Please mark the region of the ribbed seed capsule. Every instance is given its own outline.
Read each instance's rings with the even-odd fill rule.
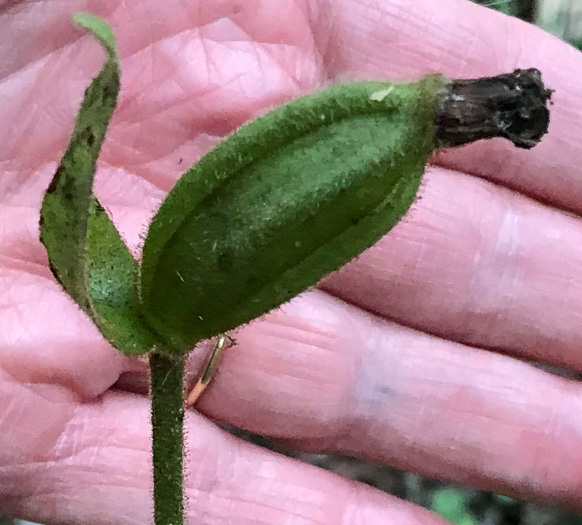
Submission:
[[[174,350],[183,351],[196,341],[236,327],[287,301],[379,240],[406,212],[415,198],[428,155],[437,147],[434,119],[438,100],[447,81],[441,76],[430,76],[417,83],[404,85],[375,82],[338,85],[288,104],[243,127],[199,161],[179,182],[164,202],[151,225],[143,252],[141,275],[141,297],[149,323]]]
[[[439,146],[459,145],[482,138],[505,137],[521,148],[533,147],[547,131],[549,116],[546,103],[552,93],[543,86],[539,72],[533,68],[491,78],[452,82],[437,74],[412,84],[366,82],[337,85],[290,103],[239,129],[186,173],[165,200],[150,227],[144,248],[141,270],[141,299],[146,319],[171,352],[186,352],[196,341],[227,331],[255,318],[295,296],[375,243],[400,220],[414,201],[428,156]]]

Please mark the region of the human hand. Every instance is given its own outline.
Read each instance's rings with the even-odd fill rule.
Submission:
[[[235,333],[237,346],[227,351],[217,376],[188,419],[187,507],[192,523],[363,523],[434,524],[442,522],[424,510],[367,487],[239,441],[206,419],[225,421],[305,450],[337,451],[508,494],[579,505],[582,426],[574,415],[582,400],[581,386],[523,363],[512,356],[581,368],[578,274],[582,257],[576,178],[582,176],[579,147],[582,89],[572,72],[581,69],[581,54],[536,29],[463,1],[374,2],[357,0],[265,2],[205,1],[182,3],[100,1],[97,12],[114,26],[122,59],[122,95],[99,165],[97,191],[130,245],[136,249],[156,206],[184,170],[234,128],[269,107],[334,81],[356,78],[414,79],[435,70],[457,79],[496,74],[520,67],[538,67],[555,92],[550,133],[533,151],[523,152],[500,139],[437,155],[427,172],[420,198],[406,218],[375,247],[310,292]],[[39,204],[67,141],[84,88],[102,64],[99,45],[70,26],[70,15],[88,6],[69,0],[52,5],[46,2],[9,2],[0,8],[0,166],[0,507],[2,511],[48,523],[145,523],[151,520],[150,430],[145,367],[113,350],[52,279],[38,235]]]

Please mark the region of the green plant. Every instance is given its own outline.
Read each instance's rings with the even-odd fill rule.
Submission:
[[[183,524],[182,436],[184,355],[201,339],[215,336],[256,318],[298,294],[378,240],[400,220],[415,199],[427,158],[437,147],[458,145],[484,138],[502,136],[525,148],[533,147],[547,130],[549,92],[542,85],[537,71],[530,70],[479,81],[451,81],[437,74],[414,83],[360,82],[335,86],[289,103],[237,131],[188,170],[163,203],[150,225],[140,265],[134,260],[106,212],[92,192],[98,155],[118,99],[120,71],[114,35],[103,19],[80,13],[74,20],[89,31],[102,43],[108,57],[101,71],[88,88],[77,116],[71,140],[44,198],[41,213],[41,235],[55,277],[114,347],[128,355],[149,355],[151,377],[155,519],[157,524]],[[502,100],[492,112],[490,100]]]
[[[516,16],[518,10],[516,4],[514,0],[472,0],[475,2],[486,6],[501,12],[508,15]]]
[[[442,488],[434,493],[431,508],[435,512],[455,525],[476,525],[477,522],[470,512],[467,503],[466,497],[461,490],[453,488]]]

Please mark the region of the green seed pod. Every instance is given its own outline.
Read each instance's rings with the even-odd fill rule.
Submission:
[[[428,156],[443,142],[442,129],[452,125],[458,130],[463,118],[448,108],[449,119],[440,127],[435,124],[446,104],[450,81],[436,74],[411,84],[364,82],[333,86],[323,91],[291,102],[246,125],[205,156],[176,184],[151,224],[144,247],[141,271],[141,300],[147,320],[173,353],[187,351],[195,342],[244,324],[295,296],[375,243],[403,217],[415,199]],[[498,129],[492,136],[482,131],[470,139],[507,134]],[[454,144],[462,143],[456,134]]]

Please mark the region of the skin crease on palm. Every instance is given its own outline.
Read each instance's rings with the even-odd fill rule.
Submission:
[[[70,26],[70,15],[83,9],[105,17],[115,29],[122,59],[122,94],[99,164],[96,191],[136,253],[153,211],[181,173],[230,131],[270,107],[333,82],[352,79],[410,80],[436,70],[456,79],[492,75],[528,67],[539,67],[548,86],[555,89],[550,134],[532,151],[517,150],[500,139],[434,155],[417,202],[404,220],[373,248],[309,292],[234,334],[238,344],[225,353],[219,372],[187,421],[187,489],[189,523],[207,524],[319,524],[391,523],[401,525],[435,525],[444,522],[429,512],[368,487],[242,442],[213,425],[212,420],[227,422],[309,451],[336,451],[519,497],[582,507],[582,385],[544,371],[518,358],[582,369],[582,111],[582,54],[538,29],[462,0],[310,0],[0,1],[0,511],[50,524],[144,524],[152,521],[149,408],[145,366],[114,351],[53,280],[38,235],[40,201],[67,142],[83,91],[102,63],[104,53],[92,38]]]

